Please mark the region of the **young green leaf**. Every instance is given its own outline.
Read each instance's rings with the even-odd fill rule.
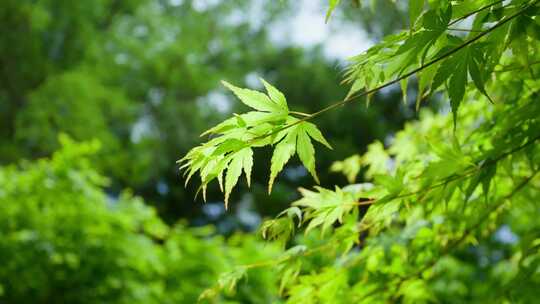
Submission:
[[[458,62],[454,72],[451,77],[449,81],[448,94],[449,92],[450,102],[454,119],[454,128],[456,127],[457,119],[457,114],[460,104],[463,99],[465,93],[465,89],[467,82],[467,58],[466,54],[461,54]]]
[[[223,85],[233,92],[243,103],[250,107],[259,111],[268,112],[286,112],[286,110],[276,103],[271,100],[268,96],[260,92],[252,90],[240,88],[233,85],[223,80]]]
[[[246,176],[246,180],[249,188],[251,185],[251,175],[253,164],[253,152],[251,148],[246,148],[241,151],[243,156],[243,164],[242,164],[244,172]]]
[[[316,172],[315,165],[315,150],[308,134],[305,130],[300,130],[298,134],[297,141],[297,151],[298,155],[304,166],[313,177],[317,183],[320,183]]]
[[[332,150],[333,149],[331,145],[329,144],[320,131],[314,124],[307,122],[303,122],[302,124],[303,129],[306,131],[309,136],[320,143],[324,145],[328,148]]]
[[[227,210],[229,198],[232,189],[236,185],[241,174],[243,165],[244,157],[240,152],[234,154],[234,156],[228,166],[226,175],[225,180],[225,207]]]
[[[282,108],[288,111],[288,107],[287,104],[286,99],[283,93],[269,83],[263,79],[261,77],[260,81],[262,82],[266,89],[269,97]]]
[[[468,57],[468,70],[472,80],[477,89],[484,95],[486,96],[491,103],[493,103],[493,101],[487,93],[485,89],[485,83],[483,74],[480,69],[478,64],[482,62],[481,54],[473,49],[472,49]]]
[[[296,136],[295,132],[290,132],[284,139],[277,144],[274,150],[273,155],[271,161],[271,170],[269,182],[268,187],[268,193],[271,193],[274,181],[280,171],[282,171],[285,165],[289,160],[295,153],[296,149]]]
[[[326,14],[325,21],[326,23],[329,20],[335,8],[339,5],[340,1],[341,0],[329,0],[329,7]]]
[[[239,88],[225,82],[224,83],[242,102],[256,110],[241,114],[237,114],[214,127],[204,133],[215,135],[209,141],[191,150],[179,161],[181,170],[185,170],[186,184],[195,173],[199,172],[203,196],[205,200],[207,185],[216,178],[225,196],[225,206],[228,207],[230,193],[237,184],[243,170],[249,187],[251,183],[251,173],[253,165],[253,148],[276,144],[271,162],[269,186],[270,193],[275,179],[292,156],[298,151],[300,159],[306,168],[318,183],[315,167],[315,150],[310,139],[315,139],[330,148],[329,144],[314,124],[300,121],[296,118],[288,115],[288,108],[285,97],[282,93],[269,83],[261,79],[267,91],[268,95],[255,91]]]

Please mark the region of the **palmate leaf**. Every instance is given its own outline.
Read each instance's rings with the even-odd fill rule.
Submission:
[[[306,234],[312,230],[320,227],[323,233],[335,223],[342,223],[345,217],[351,214],[355,209],[358,200],[364,188],[363,185],[351,185],[344,188],[336,187],[334,191],[316,186],[314,191],[302,188],[298,189],[303,197],[292,203],[292,206],[282,212],[274,219],[268,220],[263,223],[261,230],[263,238],[268,239],[280,240],[283,244],[289,239],[294,231],[294,221],[298,219],[298,228],[302,225],[306,225]]]
[[[238,87],[223,81],[224,86],[230,90],[246,105],[256,110],[241,114],[237,114],[205,132],[201,135],[213,135],[214,137],[205,143],[189,151],[179,162],[186,178],[186,184],[198,171],[201,182],[200,190],[202,190],[203,199],[206,200],[206,188],[211,181],[217,180],[224,195],[225,206],[227,209],[231,192],[237,184],[241,174],[245,174],[248,186],[251,184],[251,175],[253,164],[253,148],[276,145],[271,162],[269,188],[270,193],[276,177],[293,155],[298,153],[300,159],[308,171],[318,183],[315,167],[315,149],[311,141],[313,139],[330,148],[329,144],[315,125],[298,119],[290,115],[285,96],[276,88],[261,78],[261,80],[268,94]]]

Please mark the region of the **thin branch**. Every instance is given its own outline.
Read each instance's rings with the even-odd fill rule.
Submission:
[[[377,202],[377,200],[375,199],[371,199],[367,200],[361,201],[351,203],[351,205],[358,206],[364,206],[371,205]]]
[[[500,0],[498,1],[494,1],[496,2],[484,6],[461,17],[456,19],[453,21],[449,23],[449,26],[453,25],[469,17],[486,9],[488,9],[503,2],[504,2],[504,0]]]
[[[296,111],[289,111],[290,114],[293,114],[301,116],[308,117],[310,116],[310,114]]]
[[[482,32],[482,30],[467,29],[457,28],[448,28],[446,29],[450,31],[454,31],[471,32]]]

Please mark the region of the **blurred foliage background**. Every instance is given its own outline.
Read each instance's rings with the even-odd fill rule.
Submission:
[[[0,4],[0,178],[0,255],[4,263],[0,271],[0,298],[10,303],[193,303],[200,292],[216,280],[216,275],[234,263],[244,263],[272,257],[273,247],[239,232],[256,229],[262,217],[273,216],[297,197],[295,187],[312,185],[312,181],[301,166],[289,165],[271,196],[266,195],[269,151],[255,162],[252,189],[242,188],[233,194],[230,211],[225,212],[217,187],[209,190],[209,204],[194,201],[196,185],[185,186],[175,161],[200,141],[199,134],[239,109],[239,103],[219,85],[221,79],[246,87],[259,88],[258,77],[264,77],[285,93],[294,111],[313,112],[343,97],[348,87],[340,85],[346,56],[358,53],[385,35],[405,26],[404,8],[389,1],[377,1],[375,9],[384,11],[390,17],[375,19],[369,7],[355,8],[345,5],[334,16],[331,24],[324,24],[326,1],[170,0],[108,0],[86,1],[48,0],[3,0]],[[402,103],[397,87],[379,94],[368,110],[361,102],[320,118],[317,123],[334,145],[334,151],[320,150],[317,164],[322,185],[346,184],[345,178],[328,170],[332,161],[365,151],[366,145],[376,139],[384,141],[415,114],[412,105]],[[242,303],[266,303],[275,301],[275,277],[271,272],[262,272],[247,280],[230,300]]]

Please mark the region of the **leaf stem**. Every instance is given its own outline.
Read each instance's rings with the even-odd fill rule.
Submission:
[[[293,114],[301,116],[308,117],[312,115],[310,114],[301,112],[295,111],[289,111],[290,114]]]

